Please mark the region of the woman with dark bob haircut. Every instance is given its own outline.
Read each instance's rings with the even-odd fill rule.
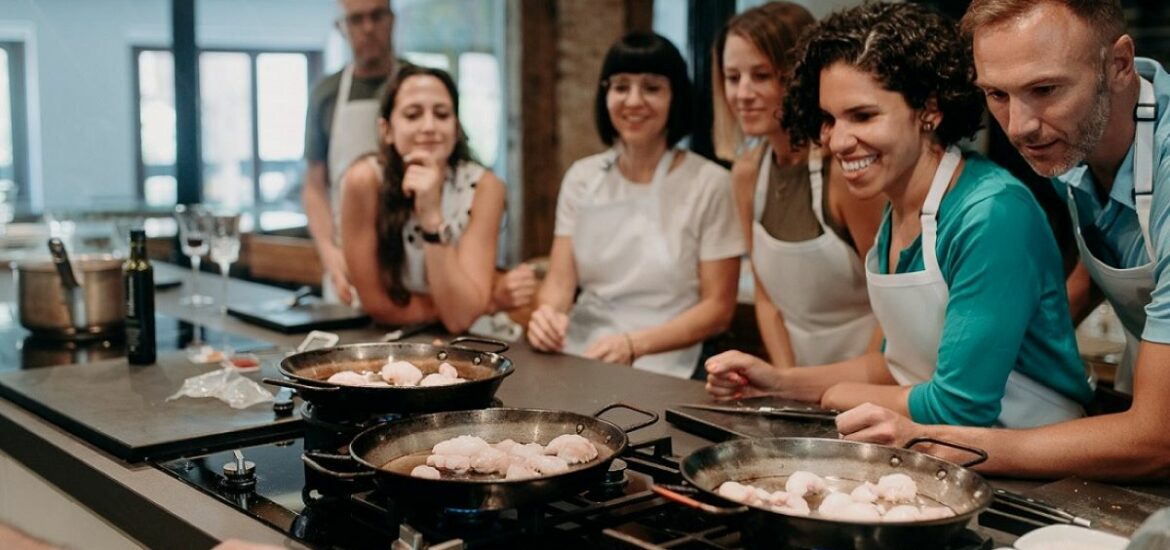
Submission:
[[[690,130],[691,86],[683,59],[673,44],[655,33],[630,33],[610,48],[603,63],[596,103],[596,120],[601,139],[611,150],[578,160],[568,170],[561,185],[550,265],[528,328],[528,340],[536,350],[569,353],[684,378],[695,374],[702,341],[727,329],[734,311],[739,259],[745,248],[732,202],[727,170],[697,155],[672,148]]]
[[[785,103],[783,124],[795,141],[811,141],[825,146],[845,175],[850,192],[863,197],[882,195],[890,202],[874,246],[866,256],[866,275],[871,304],[886,337],[884,351],[824,366],[778,371],[761,362],[735,359],[708,366],[711,393],[722,398],[768,392],[842,409],[873,401],[922,423],[1026,428],[1076,418],[1093,395],[1077,352],[1057,246],[1042,211],[1022,183],[980,155],[961,151],[955,144],[975,131],[983,111],[970,56],[953,23],[921,5],[874,3],[833,14],[806,36]]]
[[[442,70],[406,65],[395,74],[383,98],[377,121],[380,153],[359,158],[347,169],[342,180],[340,224],[341,246],[362,307],[376,322],[395,325],[439,321],[452,333],[463,332],[489,308],[499,228],[504,206],[504,185],[493,173],[474,161],[458,118],[458,94],[452,78]]]

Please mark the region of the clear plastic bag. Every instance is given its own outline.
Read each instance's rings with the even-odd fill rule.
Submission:
[[[219,370],[210,372],[186,379],[181,388],[166,400],[169,401],[185,397],[199,398],[214,397],[226,403],[234,409],[243,409],[257,404],[274,400],[274,395],[261,385],[241,375],[232,368],[224,368]]]
[[[485,315],[478,317],[468,330],[471,334],[493,338],[510,342],[518,342],[523,335],[523,327],[513,321],[506,312],[498,312],[492,315]]]
[[[1163,508],[1148,517],[1131,538],[1131,543],[1127,546],[1127,550],[1150,550],[1170,548],[1170,508]]]

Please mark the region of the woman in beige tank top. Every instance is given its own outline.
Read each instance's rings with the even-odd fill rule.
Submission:
[[[726,158],[736,155],[732,173],[736,203],[749,248],[755,281],[755,309],[762,339],[774,368],[837,362],[862,354],[880,344],[880,332],[869,308],[861,259],[872,245],[884,205],[880,200],[860,201],[846,191],[843,180],[832,170],[823,169],[819,150],[793,149],[780,125],[779,113],[784,96],[786,75],[791,67],[792,51],[800,34],[816,22],[805,8],[789,2],[770,2],[732,17],[722,31],[713,50],[713,83],[715,100],[717,153]],[[724,362],[763,362],[758,358],[734,350],[709,359],[708,364]],[[761,143],[751,148],[744,138],[757,138]]]

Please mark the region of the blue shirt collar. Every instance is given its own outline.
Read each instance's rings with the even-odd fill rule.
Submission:
[[[1134,147],[1132,143],[1115,176],[1114,182],[1110,192],[1110,199],[1132,210],[1136,210],[1133,198],[1134,184],[1133,177]],[[1086,164],[1082,163],[1063,174],[1056,176],[1060,181],[1092,197],[1097,197],[1094,188],[1094,179]],[[1135,57],[1135,68],[1140,75],[1153,83],[1161,67],[1156,61],[1147,58]]]

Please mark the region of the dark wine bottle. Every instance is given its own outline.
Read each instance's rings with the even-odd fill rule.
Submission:
[[[123,267],[126,302],[126,342],[128,362],[134,365],[147,365],[155,363],[157,354],[156,342],[153,270],[146,253],[145,236],[144,230],[136,229],[130,233],[131,244],[129,257]]]

